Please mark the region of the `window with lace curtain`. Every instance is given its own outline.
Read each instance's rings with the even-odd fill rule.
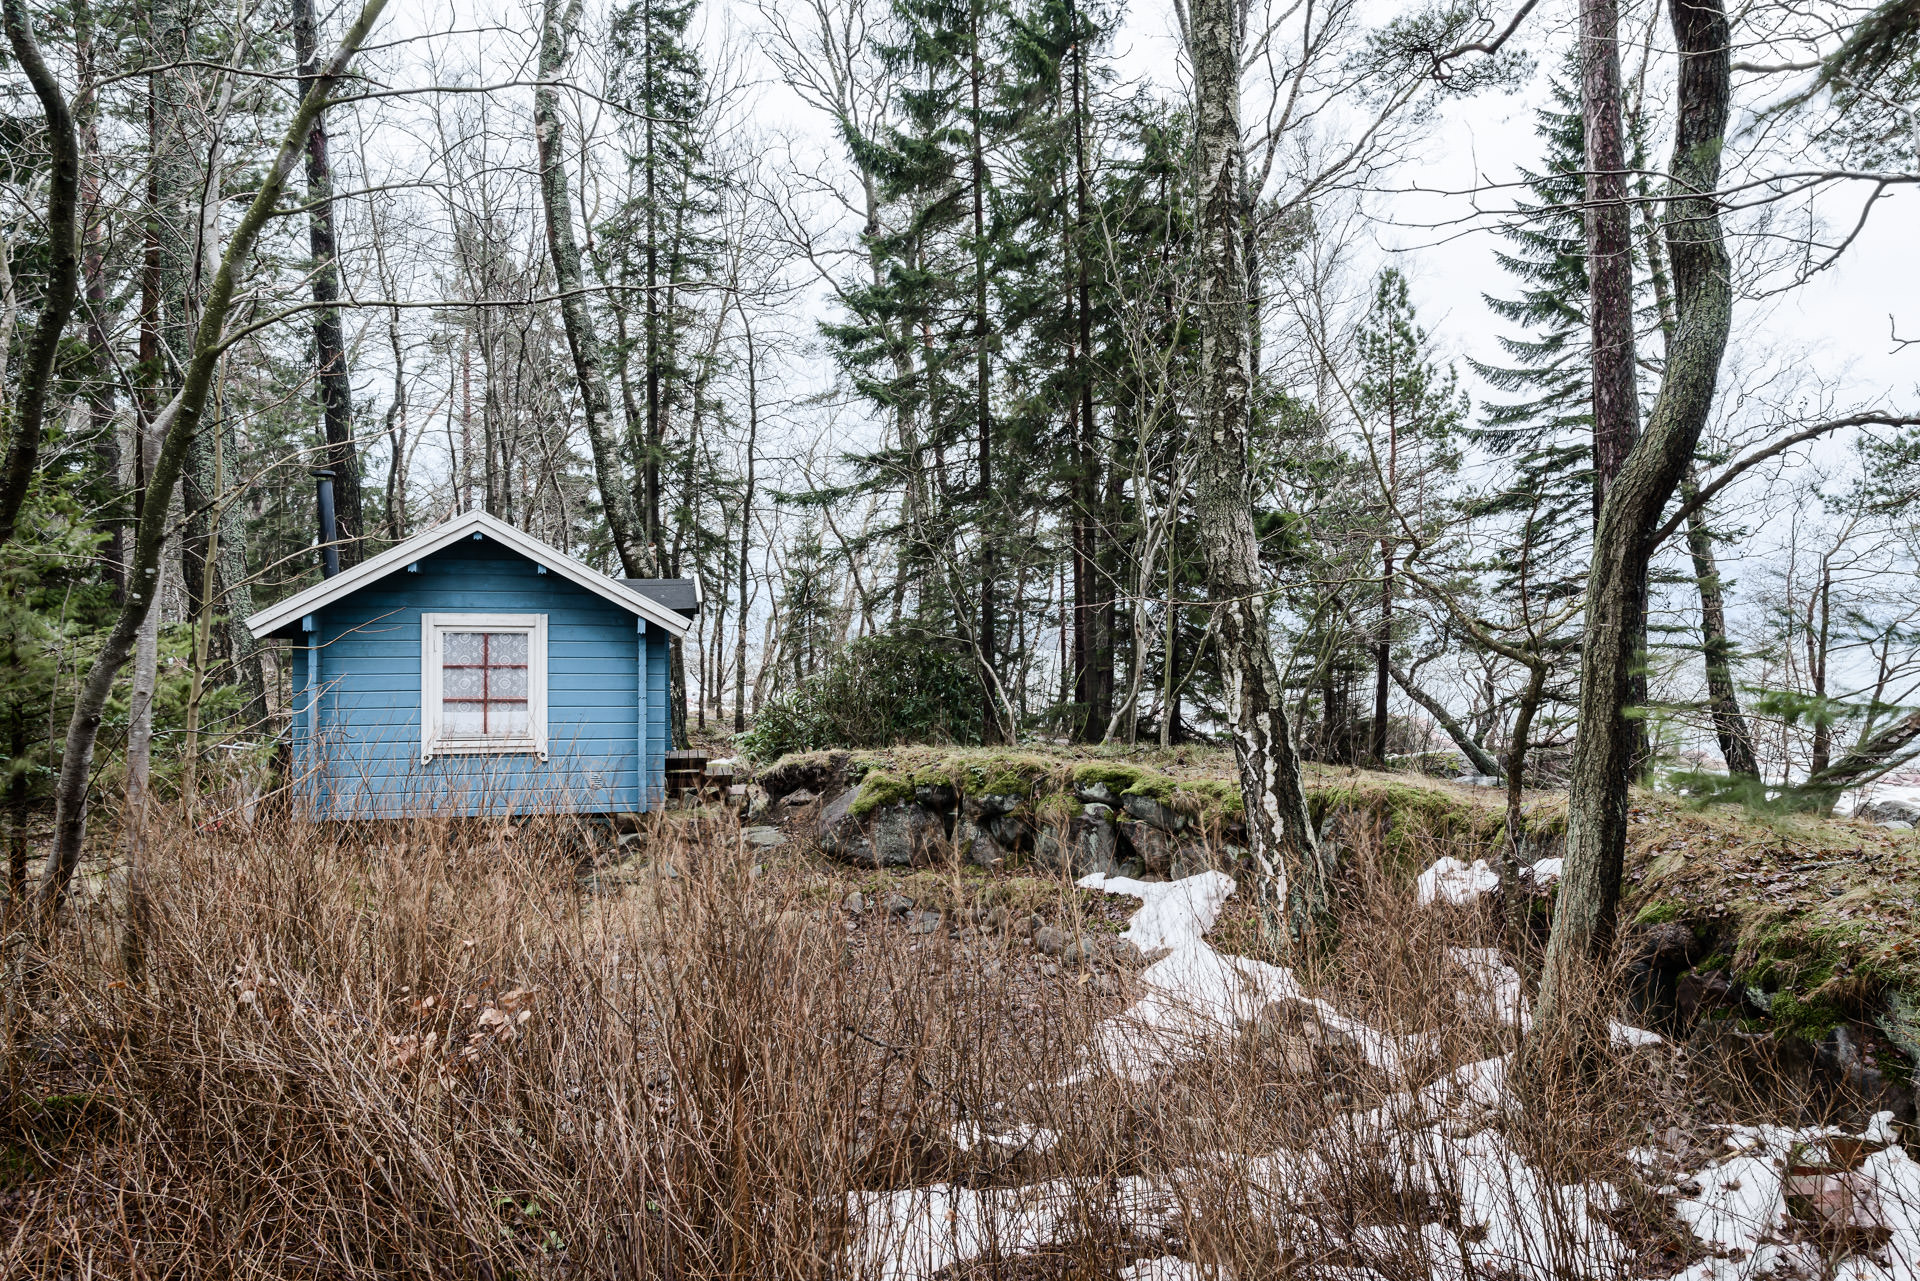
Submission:
[[[546,616],[542,614],[422,614],[422,761],[441,754],[530,753],[546,758]]]

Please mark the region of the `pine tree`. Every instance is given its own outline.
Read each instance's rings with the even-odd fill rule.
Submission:
[[[685,343],[698,287],[711,271],[714,247],[707,225],[716,209],[715,184],[703,147],[707,102],[705,68],[687,34],[698,0],[635,0],[614,12],[610,33],[610,92],[631,111],[627,157],[635,192],[602,228],[600,275],[621,292],[614,314],[618,375],[631,450],[636,460],[634,498],[656,567],[670,576],[682,573],[693,517],[690,471],[697,451],[697,386],[705,374]],[[675,743],[686,741],[685,648],[677,638],[670,647],[671,722]],[[637,335],[625,302],[637,285],[641,296]],[[634,358],[638,358],[640,390],[634,389]],[[671,486],[676,496],[669,510],[665,495]]]
[[[1373,465],[1394,510],[1383,514],[1379,534],[1380,587],[1378,619],[1374,632],[1375,684],[1370,753],[1376,763],[1384,764],[1388,754],[1388,707],[1392,662],[1395,558],[1405,524],[1418,529],[1432,524],[1442,505],[1444,483],[1460,462],[1455,436],[1469,411],[1453,370],[1440,370],[1431,359],[1427,333],[1418,327],[1404,274],[1389,267],[1377,279],[1373,304],[1358,336],[1359,374],[1355,396],[1374,455]]]
[[[873,278],[846,282],[839,296],[849,315],[822,328],[855,392],[902,423],[902,438],[857,460],[868,486],[905,487],[901,594],[914,583],[918,624],[938,634],[970,637],[982,683],[983,722],[997,738],[1008,709],[996,708],[993,675],[999,644],[995,586],[997,550],[989,514],[994,510],[996,445],[1001,431],[993,403],[994,356],[1001,334],[990,304],[991,240],[988,221],[998,196],[988,154],[998,145],[1001,120],[994,79],[1007,29],[1007,14],[996,0],[895,0],[892,33],[880,53],[903,77],[896,118],[880,136],[853,140],[879,183],[887,214],[868,239],[878,269]]]
[[[1471,507],[1472,515],[1519,522],[1509,546],[1528,549],[1535,580],[1551,598],[1577,592],[1584,577],[1593,501],[1591,382],[1586,311],[1588,291],[1582,216],[1584,158],[1577,86],[1564,71],[1551,81],[1551,104],[1536,113],[1536,132],[1546,148],[1541,171],[1521,170],[1529,198],[1518,204],[1519,222],[1504,233],[1513,250],[1495,255],[1503,269],[1523,286],[1517,297],[1484,297],[1493,313],[1524,331],[1499,341],[1513,364],[1495,365],[1471,362],[1476,373],[1496,389],[1522,398],[1482,404],[1480,425],[1465,429],[1466,438],[1509,466],[1510,481]],[[1494,568],[1504,589],[1520,570],[1513,553],[1502,553]],[[1537,572],[1540,565],[1555,567],[1553,581],[1543,583]]]

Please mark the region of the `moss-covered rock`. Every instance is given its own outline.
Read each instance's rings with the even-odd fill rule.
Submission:
[[[914,785],[912,781],[884,770],[874,769],[865,774],[849,811],[855,818],[867,818],[882,806],[907,803],[913,799]]]

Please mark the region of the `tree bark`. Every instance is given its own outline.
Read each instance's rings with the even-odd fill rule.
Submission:
[[[323,423],[325,466],[333,470],[340,564],[348,569],[361,560],[362,507],[360,458],[353,432],[350,373],[338,300],[340,291],[333,214],[329,138],[323,113],[314,119],[305,143],[309,246],[313,264],[312,292],[316,308],[313,331],[317,388]],[[295,53],[303,79],[316,74],[317,28],[314,0],[293,0],[293,30]]]
[[[1597,524],[1604,495],[1618,473],[1639,432],[1631,227],[1618,34],[1618,0],[1580,0],[1581,88],[1585,157],[1585,221],[1589,286],[1590,357],[1592,380],[1593,508]],[[1637,778],[1650,763],[1644,719],[1631,721],[1633,771]],[[1637,663],[1630,687],[1636,706],[1646,702],[1646,675]],[[1644,651],[1644,618],[1635,627],[1639,650]]]
[[[1729,26],[1720,0],[1671,0],[1670,14],[1680,58],[1676,136],[1663,225],[1675,290],[1676,328],[1649,423],[1607,491],[1596,530],[1586,596],[1579,716],[1570,792],[1566,863],[1545,961],[1538,1027],[1551,1039],[1575,1030],[1576,993],[1607,963],[1614,938],[1626,840],[1628,792],[1634,737],[1627,711],[1652,553],[1661,514],[1685,473],[1711,407],[1729,330],[1732,293],[1729,266],[1714,195],[1730,98]]]
[[[749,602],[749,549],[754,495],[758,416],[756,349],[751,321],[746,319],[743,311],[743,325],[746,337],[748,397],[748,429],[739,549],[738,590],[739,611],[736,629],[733,724],[736,733],[746,730],[746,679]]]
[[[631,487],[622,473],[601,346],[583,289],[580,252],[575,237],[568,179],[564,156],[565,136],[558,101],[557,79],[568,58],[568,43],[580,16],[581,0],[569,0],[563,18],[558,0],[544,0],[539,61],[539,84],[535,96],[535,127],[546,230],[565,330],[579,385],[597,481],[612,540],[627,577],[649,577],[657,574],[653,550],[635,510]]]
[[[1580,0],[1581,91],[1585,156],[1585,219],[1590,300],[1589,315],[1592,375],[1593,505],[1597,522],[1606,491],[1624,464],[1639,431],[1631,245],[1631,208],[1627,199],[1627,169],[1619,52],[1617,0]]]
[[[49,153],[49,191],[47,211],[48,257],[41,311],[20,368],[14,415],[16,422],[0,482],[0,546],[11,541],[36,471],[59,344],[75,304],[80,270],[79,227],[80,148],[71,111],[56,76],[45,63],[23,0],[4,0],[3,21],[15,58],[40,101],[45,116]]]
[[[224,324],[238,288],[240,268],[249,262],[260,233],[277,206],[287,178],[300,155],[309,126],[379,16],[387,0],[368,0],[320,75],[313,78],[250,205],[236,225],[207,296],[181,390],[155,422],[163,440],[147,489],[130,564],[126,601],[76,694],[57,775],[53,845],[36,892],[37,907],[48,922],[64,897],[79,862],[85,838],[89,778],[102,715],[119,669],[124,665],[157,596],[159,560],[167,532],[168,509],[207,402],[223,346]]]
[[[1741,710],[1732,674],[1732,645],[1727,632],[1723,592],[1710,532],[1705,525],[1704,512],[1696,509],[1688,515],[1686,527],[1688,548],[1700,597],[1702,650],[1708,694],[1709,713],[1729,776],[1759,781],[1757,757],[1749,726]],[[1691,469],[1682,484],[1682,496],[1690,501],[1697,488]]]
[[[1373,718],[1371,729],[1371,751],[1375,764],[1383,768],[1387,765],[1389,745],[1388,728],[1389,691],[1392,647],[1393,549],[1390,540],[1382,540],[1381,549],[1383,570],[1380,603],[1379,631],[1375,648],[1376,665]]]
[[[1254,523],[1248,461],[1250,398],[1248,287],[1241,232],[1240,172],[1244,162],[1240,125],[1240,81],[1243,39],[1235,0],[1197,0],[1186,28],[1195,84],[1200,270],[1195,311],[1200,331],[1200,385],[1194,493],[1198,533],[1207,563],[1210,593],[1218,621],[1216,651],[1225,703],[1225,717],[1240,774],[1250,856],[1258,872],[1255,895],[1270,935],[1285,929],[1298,942],[1320,925],[1329,910],[1333,869],[1327,849],[1318,842],[1308,813],[1299,760],[1283,705],[1283,692],[1269,637],[1266,590]]]

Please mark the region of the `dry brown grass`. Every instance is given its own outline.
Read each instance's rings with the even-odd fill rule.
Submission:
[[[1545,1223],[1507,1270],[1604,1277],[1679,1249],[1665,1210],[1642,1191],[1626,1149],[1696,1119],[1666,1055],[1626,1054],[1591,1079],[1502,1113],[1462,1109],[1397,1137],[1357,1119],[1467,1064],[1511,1050],[1515,1033],[1456,995],[1466,981],[1447,948],[1490,945],[1478,918],[1419,912],[1380,858],[1356,849],[1341,939],[1301,977],[1344,1013],[1431,1049],[1397,1082],[1296,1007],[1275,1007],[1248,1033],[1146,1084],[1068,1079],[1133,984],[1035,958],[1022,943],[970,929],[915,935],[878,912],[852,922],[804,857],[759,867],[727,823],[662,825],[626,872],[587,893],[563,826],[421,823],[366,830],[286,824],[153,834],[142,974],[126,970],[123,909],[111,893],[82,900],[44,951],[19,927],[8,935],[5,1009],[8,1159],[0,1201],[0,1275],[57,1277],[842,1277],[915,1275],[916,1247],[881,1232],[879,1205],[960,1232],[968,1203],[989,1208],[990,1239],[952,1275],[1109,1277],[1131,1259],[1169,1251],[1253,1278],[1345,1261],[1392,1280],[1428,1277],[1466,1202],[1505,1195]],[[1564,1189],[1598,1179],[1625,1193],[1602,1213],[1619,1246],[1599,1250]],[[1479,1193],[1458,1143],[1490,1133],[1517,1162]],[[1052,914],[1070,922],[1103,909],[1062,884]],[[957,1142],[957,1133],[1058,1134],[1057,1142]],[[994,887],[953,877],[949,902],[990,898]],[[1022,1216],[1038,1204],[1053,1227],[1030,1240]]]

